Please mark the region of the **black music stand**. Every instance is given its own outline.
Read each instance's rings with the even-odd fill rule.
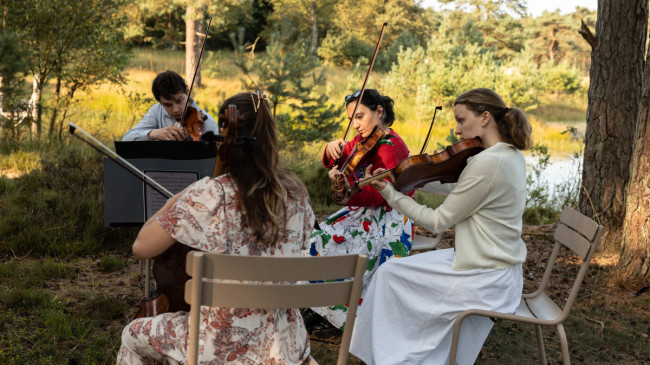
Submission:
[[[212,176],[216,159],[216,142],[154,141],[136,141],[130,142],[116,141],[115,146],[117,154],[152,178],[174,194],[181,191],[192,182],[207,176]],[[104,220],[105,226],[136,226],[142,224],[163,205],[167,198],[163,196],[145,183],[132,173],[107,157],[104,161]]]

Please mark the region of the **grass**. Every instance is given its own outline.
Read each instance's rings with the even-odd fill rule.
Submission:
[[[143,282],[136,260],[130,257],[126,249],[106,250],[102,255],[89,255],[65,259],[49,258],[37,259],[4,257],[0,268],[0,364],[113,364],[120,341],[120,332],[136,312]],[[613,268],[605,259],[596,258],[581,290],[575,305],[565,324],[572,361],[576,363],[601,364],[642,364],[650,362],[650,344],[648,340],[650,297],[647,293],[637,296],[630,292],[611,287],[603,280]],[[500,320],[494,327],[482,349],[476,364],[529,364],[539,360],[533,327]],[[332,364],[337,355],[338,345],[312,340],[312,355],[322,364]],[[578,261],[565,260],[564,269],[556,272],[552,280],[561,286],[548,294],[559,297],[566,291],[570,276],[577,270]],[[544,328],[547,356],[551,364],[561,363],[559,341],[553,328]],[[540,275],[538,256],[530,255],[525,268],[525,292],[535,286]],[[524,235],[529,248],[538,251],[540,242],[552,242],[547,234]],[[349,364],[362,364],[351,355]]]

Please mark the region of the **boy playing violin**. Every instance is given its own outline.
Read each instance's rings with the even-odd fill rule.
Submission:
[[[122,140],[127,141],[170,140],[184,140],[186,136],[186,132],[177,124],[181,121],[185,112],[185,107],[188,96],[188,89],[186,84],[182,77],[177,73],[173,71],[166,71],[157,75],[152,84],[152,90],[154,98],[159,102],[152,106],[142,119],[137,123],[135,127],[125,133]],[[188,105],[196,109],[203,118],[202,133],[211,131],[217,135],[217,126],[214,118],[204,111],[200,109],[194,100],[190,98]]]

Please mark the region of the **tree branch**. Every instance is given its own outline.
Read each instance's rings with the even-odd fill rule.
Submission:
[[[581,20],[581,25],[580,30],[577,32],[582,35],[582,36],[592,48],[592,49],[595,48],[596,44],[596,39],[594,35],[589,28],[585,23],[584,20]]]

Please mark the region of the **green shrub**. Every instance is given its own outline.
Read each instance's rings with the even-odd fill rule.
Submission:
[[[568,63],[564,62],[559,64],[547,63],[541,66],[541,74],[545,92],[554,94],[558,96],[562,94],[567,94],[571,95],[583,90],[581,83],[582,78],[580,70],[575,67],[570,66]]]

